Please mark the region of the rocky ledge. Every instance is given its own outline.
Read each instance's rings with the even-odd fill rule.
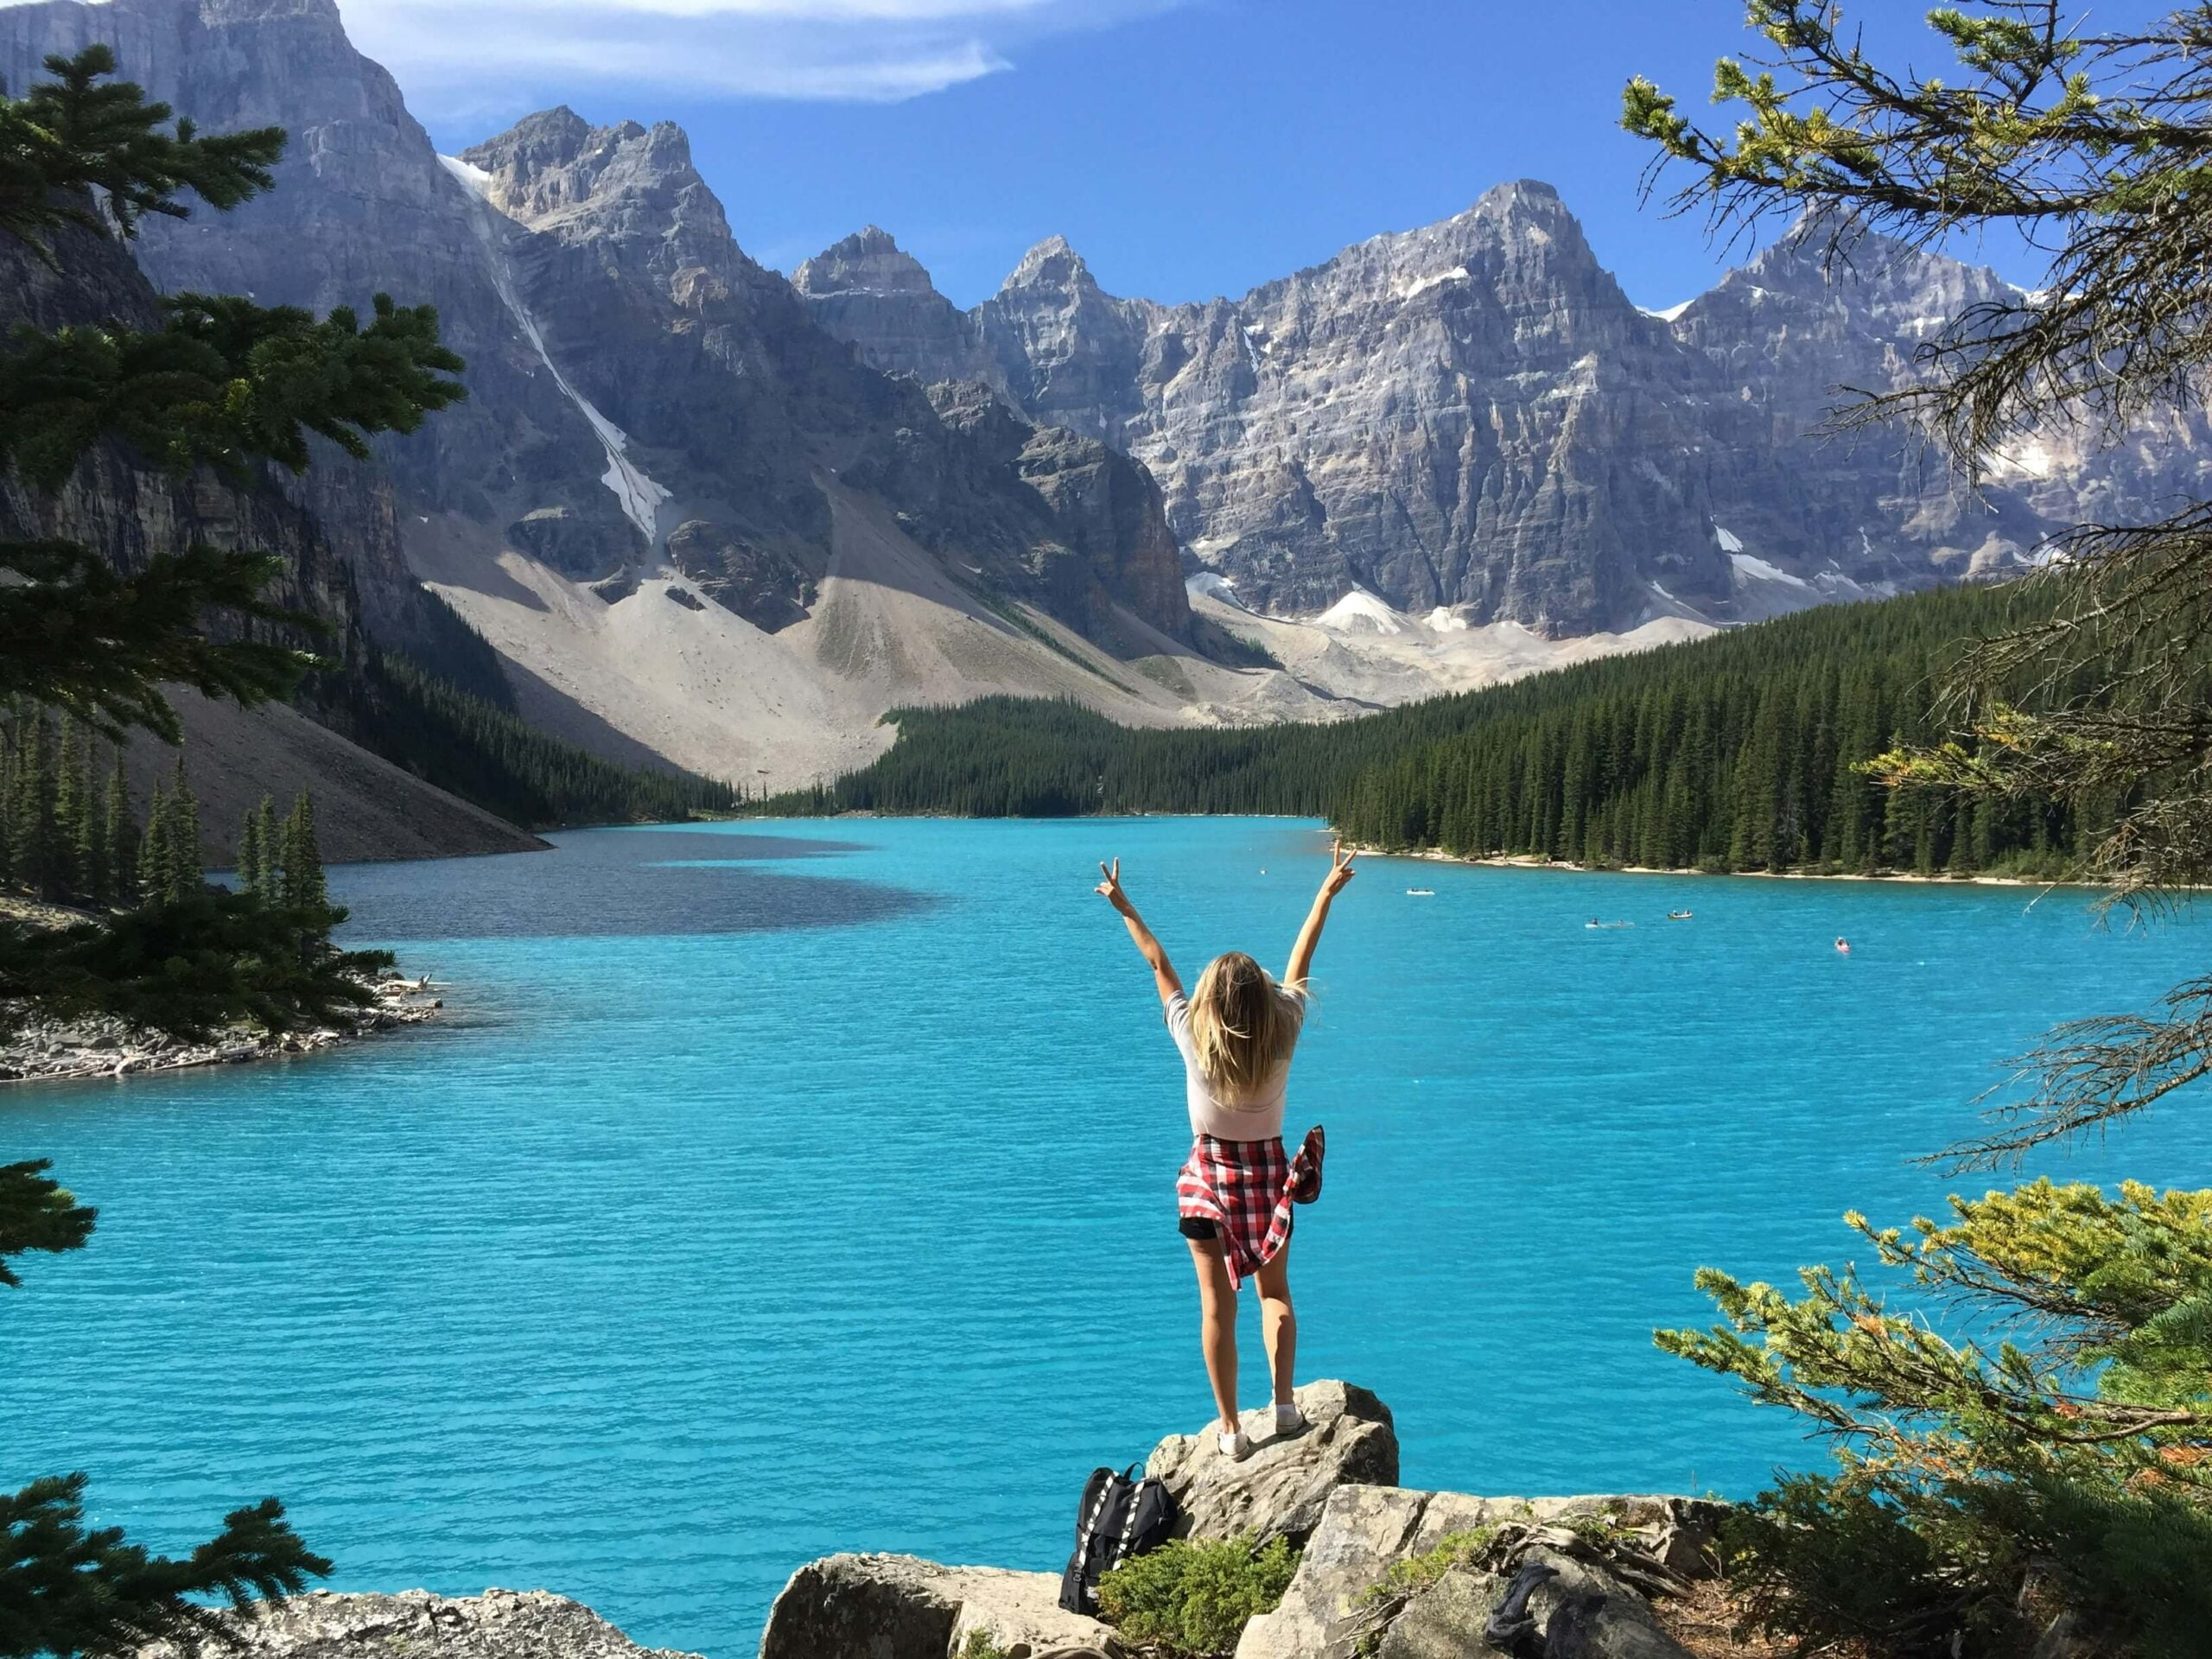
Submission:
[[[262,1608],[251,1618],[225,1617],[206,1640],[156,1643],[139,1650],[138,1659],[700,1659],[679,1650],[644,1649],[578,1602],[540,1591],[519,1592],[492,1587],[478,1598],[442,1598],[418,1589],[397,1594],[342,1594],[318,1591]]]
[[[78,1021],[31,1020],[0,1044],[0,1084],[87,1079],[228,1063],[239,1063],[307,1053],[372,1034],[430,1020],[444,1007],[429,978],[412,979],[389,974],[365,982],[376,1000],[342,1024],[279,1034],[239,1027],[204,1041],[190,1041],[133,1027],[105,1015]]]
[[[1169,1436],[1146,1465],[1176,1493],[1186,1535],[1199,1539],[1283,1537],[1303,1551],[1281,1605],[1246,1624],[1235,1659],[1689,1659],[1688,1651],[1667,1631],[1663,1605],[1711,1576],[1710,1547],[1724,1506],[1679,1497],[1486,1497],[1399,1487],[1398,1446],[1389,1410],[1367,1389],[1329,1381],[1298,1391],[1309,1427],[1294,1436],[1274,1436],[1262,1413],[1247,1419],[1255,1451],[1241,1464],[1221,1457],[1210,1433]],[[1122,1659],[1127,1649],[1110,1625],[1058,1609],[1057,1573],[946,1566],[901,1555],[838,1554],[801,1567],[774,1604],[763,1637],[760,1659],[957,1659],[988,1646],[1013,1659]],[[1487,1632],[1500,1612],[1513,1633],[1494,1646]]]

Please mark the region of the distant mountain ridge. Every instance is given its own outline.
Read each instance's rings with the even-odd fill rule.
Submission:
[[[820,321],[889,372],[981,379],[1025,414],[1102,438],[1145,463],[1160,481],[1177,535],[1251,609],[1310,614],[1361,588],[1413,613],[1446,606],[1473,624],[1512,620],[1554,635],[1621,629],[1668,613],[1738,621],[1820,600],[1890,592],[2019,564],[2050,531],[2101,512],[2141,509],[2202,484],[2209,460],[2202,420],[2178,416],[2120,451],[2091,454],[2058,435],[1973,498],[1903,434],[1829,442],[1815,434],[1841,385],[1887,390],[1910,377],[1913,348],[1965,306],[2008,292],[1993,273],[1876,237],[1861,239],[1847,266],[1830,268],[1823,239],[1792,234],[1667,318],[1638,310],[1596,260],[1578,224],[1550,186],[1528,180],[1492,188],[1465,213],[1419,230],[1376,237],[1236,299],[1173,306],[1107,296],[1063,238],[1039,243],[990,299],[963,313],[934,291],[922,266],[873,226],[799,266],[792,280]]]

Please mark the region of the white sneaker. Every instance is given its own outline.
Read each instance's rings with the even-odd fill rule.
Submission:
[[[1299,1406],[1294,1402],[1275,1402],[1274,1408],[1274,1433],[1279,1436],[1296,1434],[1309,1426]]]
[[[1250,1456],[1253,1449],[1251,1442],[1240,1428],[1235,1433],[1217,1432],[1217,1446],[1222,1456],[1231,1462],[1242,1462]]]

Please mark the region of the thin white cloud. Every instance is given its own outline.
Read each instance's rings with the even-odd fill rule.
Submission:
[[[696,94],[798,99],[893,102],[934,92],[1013,67],[1020,46],[1046,35],[1091,28],[1167,8],[1179,0],[341,0],[346,29],[357,47],[394,73],[415,105],[431,112],[540,103],[607,86],[657,86]]]

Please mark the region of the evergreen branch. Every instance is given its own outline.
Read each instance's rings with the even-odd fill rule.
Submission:
[[[84,1474],[38,1479],[11,1496],[0,1496],[0,1659],[33,1659],[33,1656],[118,1655],[163,1638],[228,1637],[222,1615],[195,1599],[219,1595],[237,1611],[300,1592],[310,1578],[327,1575],[332,1563],[309,1551],[284,1519],[282,1505],[274,1497],[228,1514],[219,1533],[181,1560],[151,1554],[114,1528],[88,1529],[84,1523]]]
[[[37,84],[20,99],[0,95],[0,233],[24,242],[51,263],[50,234],[68,225],[106,232],[94,193],[124,236],[132,235],[142,213],[184,218],[189,209],[176,199],[188,191],[222,212],[270,188],[286,137],[274,126],[225,135],[200,135],[189,119],[177,119],[173,132],[161,130],[174,113],[167,105],[146,100],[142,88],[130,82],[102,82],[116,70],[111,48],[94,44],[73,58],[49,56],[44,67],[54,80]]]
[[[252,460],[270,459],[296,472],[309,464],[308,434],[327,437],[353,456],[365,456],[369,435],[416,431],[426,414],[466,398],[462,359],[442,345],[434,307],[398,308],[387,295],[376,295],[369,326],[342,307],[319,321],[296,307],[264,308],[243,298],[188,294],[166,298],[164,327],[149,332],[108,327],[63,328],[50,334],[19,327],[0,363],[0,472],[14,469],[47,487],[59,486],[92,445],[112,435],[155,463],[181,473],[204,462],[240,479]]]
[[[18,579],[0,586],[0,700],[21,696],[58,708],[118,741],[134,725],[174,744],[181,730],[159,686],[168,682],[248,705],[289,696],[315,658],[306,652],[264,639],[211,639],[203,630],[206,613],[213,609],[251,620],[322,632],[317,620],[270,604],[261,590],[281,567],[273,556],[194,544],[179,555],[157,556],[141,572],[124,575],[79,543],[57,541],[0,543],[0,569]]]
[[[83,1247],[94,1228],[96,1211],[78,1203],[72,1193],[44,1173],[51,1166],[48,1160],[34,1160],[0,1166],[0,1287],[18,1287],[21,1281],[7,1262],[7,1257],[34,1250],[60,1253]]]
[[[1924,1161],[1956,1172],[1993,1169],[2018,1162],[2037,1146],[2074,1139],[2143,1111],[2168,1096],[2212,1074],[2212,978],[2197,978],[2176,988],[2161,999],[2159,1014],[2101,1016],[2067,1022],[2053,1029],[2041,1046],[2010,1063],[2014,1069],[2006,1086],[2027,1084],[2027,1098],[1994,1105],[1986,1116],[2002,1127],[1954,1146]]]

